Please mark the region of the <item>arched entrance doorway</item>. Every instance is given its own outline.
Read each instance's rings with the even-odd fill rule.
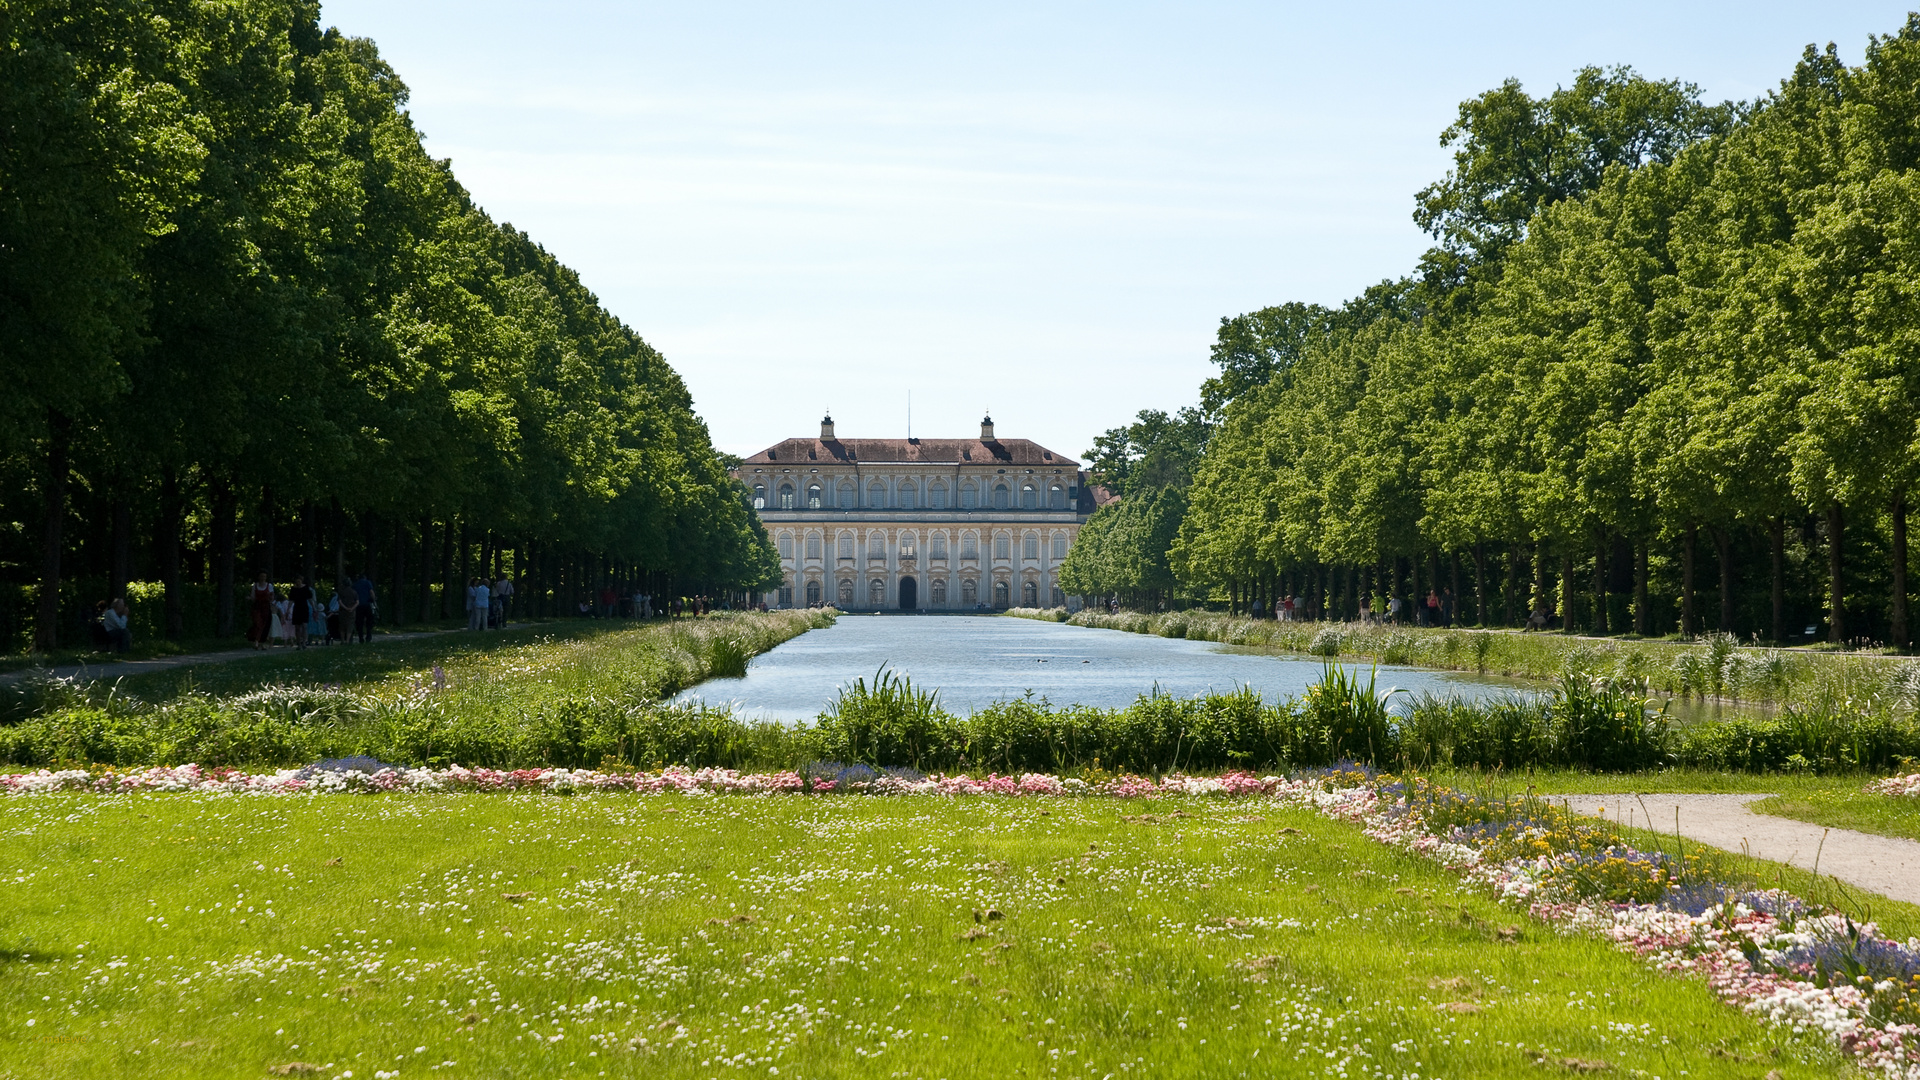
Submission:
[[[917,610],[917,583],[914,577],[903,577],[899,583],[899,607],[903,610]]]

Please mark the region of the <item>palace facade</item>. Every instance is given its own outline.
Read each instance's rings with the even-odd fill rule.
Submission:
[[[746,459],[734,473],[750,488],[755,505],[779,552],[784,582],[762,598],[771,608],[830,604],[845,610],[970,610],[1065,605],[1057,576],[1078,531],[1095,507],[1079,463],[1026,439],[997,439],[990,416],[982,420],[980,439],[840,439],[827,416],[817,439],[790,438]]]

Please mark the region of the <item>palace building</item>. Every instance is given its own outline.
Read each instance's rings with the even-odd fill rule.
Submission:
[[[819,439],[790,438],[746,459],[734,473],[745,483],[781,557],[783,583],[762,598],[771,608],[830,604],[845,610],[953,611],[1065,605],[1057,574],[1077,533],[1095,506],[1078,462],[1025,439],[997,439],[990,417],[983,419],[979,439],[840,439],[830,416],[822,420]]]

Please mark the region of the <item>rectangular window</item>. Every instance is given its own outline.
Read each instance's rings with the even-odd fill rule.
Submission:
[[[1040,541],[1038,536],[1034,534],[1028,534],[1023,539],[1023,558],[1031,560],[1038,560],[1040,552]]]
[[[975,509],[977,502],[976,488],[969,484],[962,487],[960,497],[960,508],[965,509]]]
[[[996,535],[994,539],[994,559],[1005,560],[1009,558],[1010,542],[1010,537],[1003,535]]]
[[[930,493],[930,506],[934,509],[947,509],[947,491],[945,487],[934,487]]]
[[[785,535],[781,535],[778,540],[779,553],[782,558],[791,558],[793,554],[793,541],[791,536]]]
[[[899,552],[902,558],[916,558],[917,546],[915,537],[909,534],[903,534],[899,541]]]
[[[961,557],[965,559],[978,559],[977,539],[975,534],[968,533],[963,536]]]
[[[822,539],[817,535],[808,535],[806,545],[806,558],[818,561],[822,555]]]
[[[936,533],[930,539],[930,558],[937,560],[943,560],[948,557],[947,548],[947,536],[943,533]]]
[[[1056,534],[1053,538],[1053,559],[1057,561],[1066,559],[1068,550],[1068,541],[1065,534]]]
[[[855,557],[855,541],[851,535],[843,535],[839,538],[838,547],[838,558],[850,560]]]
[[[883,536],[879,534],[873,534],[869,536],[867,546],[869,559],[884,559],[886,554],[886,543]]]

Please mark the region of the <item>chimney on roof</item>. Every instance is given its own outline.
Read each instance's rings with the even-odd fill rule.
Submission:
[[[995,441],[994,428],[992,417],[988,415],[983,417],[981,424],[981,432],[980,437],[982,441]]]
[[[834,424],[830,414],[824,416],[821,422],[821,431],[820,438],[824,441],[832,441],[836,439]]]

